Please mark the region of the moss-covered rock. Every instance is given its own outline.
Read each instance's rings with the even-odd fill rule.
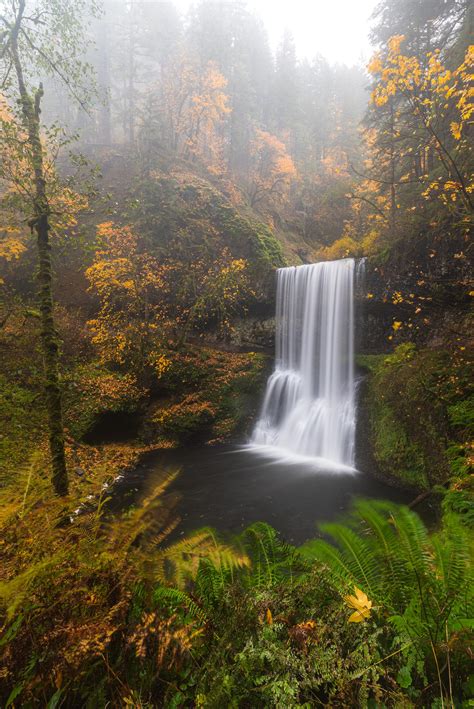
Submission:
[[[260,299],[268,294],[273,284],[273,270],[286,264],[282,247],[269,225],[258,220],[251,211],[231,200],[206,179],[187,172],[157,173],[152,177],[141,182],[137,189],[133,218],[142,233],[148,238],[150,250],[165,254],[176,253],[182,258],[190,253],[199,254],[199,258],[213,258],[224,249],[228,249],[234,258],[244,258],[248,263],[251,283],[256,296]]]
[[[147,439],[157,440],[164,439],[177,444],[183,444],[193,440],[201,442],[216,443],[243,434],[257,409],[267,370],[267,360],[264,355],[256,353],[236,353],[207,348],[190,347],[174,354],[171,366],[162,378],[161,384],[168,397],[153,403],[147,416],[143,432]]]
[[[368,372],[368,378],[361,404],[368,420],[367,433],[378,470],[381,475],[404,486],[425,489],[444,483],[452,476],[459,475],[468,452],[464,442],[472,431],[472,401],[469,397],[469,373],[468,364],[461,348],[454,352],[439,350],[417,350],[413,344],[406,343],[396,348],[392,355],[367,355],[358,357],[358,364]],[[453,445],[458,453],[453,456]]]
[[[105,416],[112,414],[118,414],[137,415],[147,394],[146,390],[139,386],[134,375],[113,372],[96,363],[92,363],[79,366],[69,371],[65,377],[65,423],[73,438],[80,440],[89,435]]]

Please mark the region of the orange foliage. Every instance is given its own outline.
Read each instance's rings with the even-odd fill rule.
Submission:
[[[253,159],[249,183],[250,183],[249,193],[251,206],[255,206],[262,203],[283,201],[287,195],[291,182],[296,176],[296,169],[293,161],[286,148],[285,144],[275,136],[265,131],[257,130],[252,146],[252,155]]]
[[[182,57],[164,68],[158,88],[153,90],[158,96],[152,95],[151,100],[157,102],[163,122],[162,127],[163,137],[176,153],[185,158],[200,161],[213,172],[223,173],[223,147],[221,126],[231,109],[228,105],[228,97],[225,92],[227,81],[214,63],[210,62],[204,69],[200,69],[187,58]]]

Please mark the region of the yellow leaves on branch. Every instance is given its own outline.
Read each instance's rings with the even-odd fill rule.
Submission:
[[[379,52],[375,53],[367,66],[368,72],[372,75],[381,74],[383,67],[381,56]]]
[[[355,595],[347,595],[344,599],[349,606],[355,610],[348,619],[348,622],[365,622],[370,616],[373,603],[368,599],[367,595],[355,586],[354,587]]]
[[[19,258],[26,249],[26,247],[22,240],[16,236],[17,230],[10,227],[2,228],[0,226],[0,259],[3,259],[7,261],[11,261]]]
[[[460,140],[461,138],[461,124],[457,122],[451,122],[450,126],[451,132],[453,136],[456,140]]]
[[[426,122],[430,120],[430,114],[434,109],[439,116],[448,110],[457,113],[459,119],[451,122],[451,134],[457,140],[461,139],[464,127],[474,113],[474,104],[472,100],[474,93],[472,86],[474,59],[474,44],[469,47],[461,64],[454,71],[447,68],[441,63],[439,50],[429,53],[423,58],[402,54],[401,47],[404,39],[403,35],[397,35],[388,40],[388,56],[383,60],[380,53],[376,53],[368,65],[368,72],[377,78],[371,97],[375,106],[380,107],[386,104],[391,97],[398,94],[403,95],[411,101],[413,110]]]
[[[470,208],[469,196],[474,190],[474,183],[467,175],[464,181],[452,179],[460,174],[444,142],[446,139],[437,126],[443,122],[452,141],[459,142],[465,140],[462,145],[463,150],[468,151],[467,130],[474,114],[474,89],[472,85],[474,74],[474,44],[468,48],[461,64],[453,69],[449,69],[443,64],[439,50],[427,53],[425,57],[409,56],[402,52],[403,36],[399,35],[388,40],[388,52],[386,58],[377,53],[368,65],[368,69],[375,78],[375,83],[371,97],[372,103],[377,107],[383,107],[393,97],[398,97],[403,102],[404,110],[408,111],[428,138],[430,150],[448,158],[447,180],[444,186],[440,178],[425,189],[422,196],[427,200],[433,191],[437,192],[437,196],[446,206],[456,208],[461,201]],[[394,107],[395,113],[399,104]]]
[[[388,41],[389,52],[394,55],[400,54],[400,48],[402,43],[405,39],[405,35],[393,35]]]
[[[68,187],[59,187],[59,189],[55,190],[49,201],[51,215],[50,219],[52,226],[56,231],[59,229],[69,229],[77,226],[78,220],[78,214],[88,208],[88,200],[86,196],[76,192]]]
[[[22,121],[4,97],[0,93],[0,204],[7,226],[0,227],[0,257],[9,260],[18,258],[26,249],[25,243],[30,232],[28,225],[35,216],[35,170],[34,157]],[[89,207],[87,198],[64,184],[58,177],[54,156],[58,148],[57,139],[46,135],[41,135],[41,142],[46,183],[47,204],[46,208],[52,232],[63,231],[77,226],[77,214]],[[16,233],[15,239],[10,235]]]
[[[212,61],[204,67],[199,66],[182,55],[167,66],[163,71],[159,87],[153,87],[150,102],[157,102],[165,130],[176,153],[185,158],[197,158],[213,172],[222,171],[224,147],[222,136],[222,125],[231,110],[228,96],[225,92],[227,81]]]
[[[90,284],[90,290],[98,295],[100,302],[100,310],[96,318],[88,323],[92,336],[92,340],[103,362],[143,366],[147,364],[154,368],[159,377],[166,370],[168,362],[157,347],[162,329],[162,313],[158,303],[164,283],[162,269],[152,256],[139,250],[138,236],[130,226],[119,226],[108,221],[97,226],[98,247],[93,264],[87,269],[85,274]]]
[[[164,374],[170,367],[172,363],[170,359],[163,353],[158,351],[152,351],[148,357],[148,362],[152,367],[157,378],[160,379]]]

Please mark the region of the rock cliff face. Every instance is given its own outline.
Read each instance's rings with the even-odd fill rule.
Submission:
[[[398,343],[411,342],[420,347],[443,347],[447,344],[467,339],[471,323],[471,305],[472,299],[469,295],[469,264],[464,257],[448,267],[445,260],[438,258],[431,259],[427,253],[423,263],[407,265],[395,260],[381,265],[369,259],[360,271],[355,293],[356,303],[356,352],[363,354],[389,354]],[[272,353],[274,344],[274,328],[275,294],[273,284],[269,283],[266,289],[264,300],[252,304],[247,315],[236,322],[231,342],[239,347],[248,347]]]
[[[357,352],[360,378],[357,445],[359,466],[397,485],[419,489],[426,489],[446,481],[457,467],[462,467],[469,453],[462,441],[467,439],[468,416],[464,411],[473,409],[468,397],[469,376],[467,355],[472,324],[466,259],[460,258],[448,267],[445,260],[427,255],[415,265],[404,266],[396,262],[379,265],[367,262],[363,289],[359,289],[356,307]]]
[[[459,258],[449,260],[441,254],[429,250],[410,262],[395,258],[382,264],[367,259],[365,266],[364,284],[359,288],[357,296],[357,318],[356,331],[358,335],[357,350],[362,353],[371,354],[390,353],[395,345],[405,342],[412,342],[421,347],[433,347],[442,346],[468,337],[470,308],[472,299],[469,295],[470,264],[463,251],[459,251]]]
[[[233,345],[239,348],[247,349],[264,352],[273,356],[275,344],[275,316],[268,313],[266,316],[262,315],[258,316],[252,315],[236,322],[231,338]]]

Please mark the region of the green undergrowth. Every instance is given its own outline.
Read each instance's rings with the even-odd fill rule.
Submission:
[[[469,666],[470,632],[473,626],[472,569],[468,532],[455,513],[446,514],[438,531],[430,534],[416,513],[388,502],[357,501],[353,515],[340,523],[321,527],[327,541],[312,540],[299,549],[285,543],[274,529],[263,523],[255,523],[235,538],[221,538],[208,527],[171,543],[167,539],[172,526],[164,495],[173,475],[150,491],[140,505],[115,518],[104,518],[101,510],[92,510],[67,525],[57,523],[75,501],[51,499],[18,511],[16,527],[8,520],[4,537],[4,572],[0,584],[0,619],[2,623],[0,694],[1,706],[128,707],[243,707],[309,707],[318,706],[375,708],[469,706],[473,681]]]
[[[37,392],[0,374],[0,480],[4,485],[14,478],[19,467],[23,465],[34,447],[38,444],[44,434],[44,419],[45,413],[41,398]]]
[[[473,419],[473,399],[470,378],[470,363],[463,349],[459,348],[454,351],[436,350],[417,350],[413,344],[402,344],[390,355],[364,355],[358,357],[358,364],[369,372],[364,405],[368,411],[371,442],[374,456],[382,475],[398,481],[404,485],[425,489],[443,485],[451,481],[451,488],[445,501],[451,500],[454,507],[465,507],[470,496],[468,476],[469,459],[472,455]],[[460,493],[453,493],[457,485]]]

